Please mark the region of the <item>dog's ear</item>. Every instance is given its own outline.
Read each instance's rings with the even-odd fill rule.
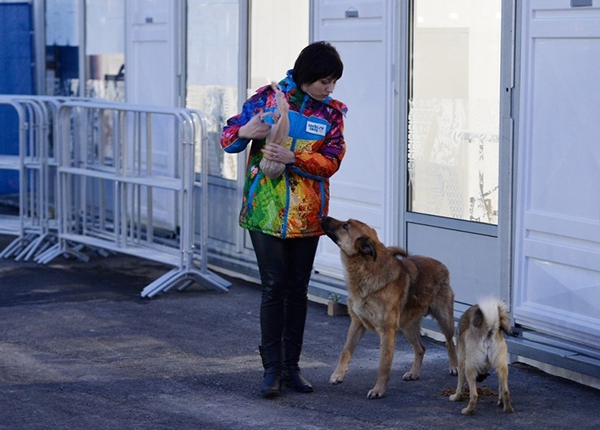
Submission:
[[[370,255],[372,256],[374,261],[376,261],[377,257],[377,253],[374,246],[373,245],[372,241],[366,236],[361,236],[357,241],[357,245],[361,252],[365,255]]]

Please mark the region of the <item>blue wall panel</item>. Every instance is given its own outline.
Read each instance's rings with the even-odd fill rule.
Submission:
[[[30,4],[24,3],[0,3],[0,94],[34,94],[34,67],[32,13]],[[0,154],[9,155],[18,155],[18,122],[13,107],[0,105]],[[0,194],[15,194],[19,193],[18,172],[12,171],[0,170]]]

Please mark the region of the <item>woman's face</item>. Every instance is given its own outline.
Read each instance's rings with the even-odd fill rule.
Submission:
[[[309,84],[303,84],[301,89],[308,94],[313,98],[319,101],[323,101],[333,93],[337,81],[331,78],[324,78]]]

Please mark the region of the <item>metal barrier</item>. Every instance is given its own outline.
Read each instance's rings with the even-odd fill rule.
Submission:
[[[19,95],[15,96],[0,96],[0,104],[12,106],[17,114],[18,120],[19,136],[18,140],[19,156],[1,155],[0,168],[19,171],[19,216],[17,222],[9,217],[4,216],[2,220],[3,232],[19,236],[0,253],[0,258],[8,258],[14,256],[16,260],[32,258],[35,254],[43,251],[55,241],[56,235],[51,232],[53,195],[50,189],[52,182],[49,175],[50,145],[52,139],[50,134],[58,101],[48,98],[38,98]]]
[[[23,163],[22,158],[24,154],[23,148],[26,148],[26,141],[27,119],[24,109],[10,97],[6,96],[0,96],[0,104],[14,109],[17,116],[18,128],[18,146],[19,150],[17,155],[4,154],[0,154],[0,170],[9,170],[19,172],[19,178],[20,180]],[[21,226],[20,217],[2,215],[0,218],[0,232],[7,234],[20,236]],[[5,252],[3,251],[0,255],[1,257]]]
[[[178,286],[181,291],[194,282],[225,292],[231,284],[207,269],[207,239],[208,195],[205,189],[207,182],[207,143],[205,119],[199,111],[187,109],[170,109],[86,100],[64,100],[24,99],[17,100],[5,100],[18,110],[21,130],[19,165],[12,158],[9,163],[22,172],[23,184],[28,183],[25,172],[35,171],[36,189],[41,191],[31,196],[26,186],[21,185],[21,233],[29,231],[24,222],[30,214],[54,213],[56,223],[52,224],[54,243],[41,249],[40,244],[50,233],[50,219],[45,214],[26,224],[38,226],[36,232],[39,242],[27,249],[26,258],[33,256],[38,263],[47,263],[61,255],[71,255],[86,260],[87,256],[81,252],[83,247],[124,253],[169,264],[176,267],[144,288],[141,297],[150,297]],[[41,135],[47,135],[44,125],[38,137],[26,139],[24,132],[28,124],[26,120],[35,110],[43,125],[53,124],[54,153]],[[195,145],[201,145],[201,187],[194,186]],[[202,231],[194,232],[194,216],[200,216]],[[194,193],[201,193],[199,211],[195,214]],[[4,258],[15,253],[16,244],[3,251]],[[27,142],[39,142],[34,151],[27,149]],[[195,237],[201,237],[198,246],[194,247]],[[162,147],[169,149],[157,157]],[[49,210],[50,195],[54,210]],[[158,146],[157,141],[170,142]]]

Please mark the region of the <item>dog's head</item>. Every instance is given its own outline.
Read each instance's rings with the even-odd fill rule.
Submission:
[[[341,221],[331,217],[325,216],[322,220],[322,228],[325,233],[340,249],[346,256],[350,257],[360,255],[371,256],[375,261],[377,258],[377,246],[380,242],[374,229],[360,221],[352,219],[345,221]]]

